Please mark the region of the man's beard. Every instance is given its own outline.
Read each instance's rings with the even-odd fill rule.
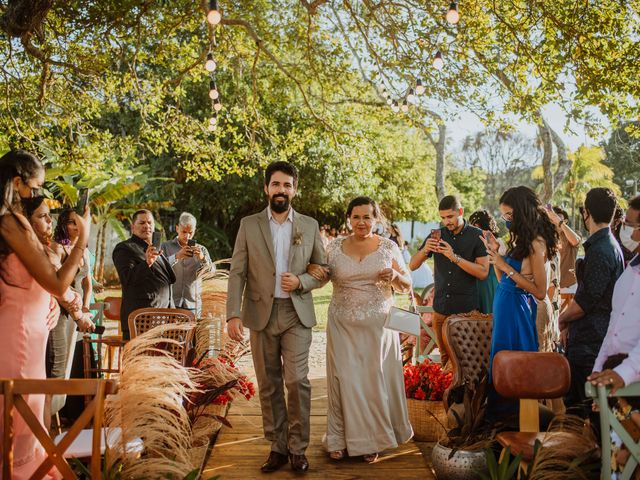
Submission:
[[[290,206],[290,202],[289,197],[283,194],[277,194],[270,198],[270,209],[276,213],[283,213],[288,210]],[[276,199],[283,199],[283,202],[277,202]]]

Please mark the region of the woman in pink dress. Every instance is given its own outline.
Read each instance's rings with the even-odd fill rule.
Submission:
[[[44,167],[36,157],[22,150],[12,150],[0,158],[0,252],[0,378],[26,378],[45,379],[45,354],[48,332],[58,317],[57,304],[52,299],[52,295],[63,297],[74,278],[82,259],[89,232],[88,209],[83,218],[77,215],[76,222],[80,230],[80,239],[64,266],[57,271],[50,261],[43,247],[23,213],[21,200],[38,195],[44,180]],[[45,452],[19,414],[14,410],[14,450],[13,479],[29,478],[45,458]],[[44,395],[31,395],[25,400],[43,425]],[[0,404],[0,427],[4,432],[3,410]]]

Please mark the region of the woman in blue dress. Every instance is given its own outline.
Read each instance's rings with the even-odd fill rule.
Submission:
[[[493,325],[489,372],[491,381],[491,364],[496,353],[503,350],[538,351],[538,337],[536,325],[536,299],[544,299],[547,294],[548,284],[545,262],[556,254],[558,242],[558,233],[535,192],[524,186],[509,188],[500,199],[500,210],[510,234],[506,256],[501,256],[498,252],[498,243],[491,234],[486,242],[490,262],[494,267],[499,283],[494,297],[493,310]],[[510,413],[515,413],[517,402],[505,402],[490,388],[488,411],[488,416],[494,418]]]

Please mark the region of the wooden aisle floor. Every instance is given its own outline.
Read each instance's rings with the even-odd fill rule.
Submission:
[[[423,454],[430,451],[430,447],[423,444],[418,445],[412,441],[394,450],[384,452],[376,462],[370,465],[363,462],[362,457],[350,458],[338,462],[330,460],[322,446],[322,438],[325,432],[327,400],[325,378],[314,378],[312,382],[311,433],[310,445],[306,453],[310,464],[310,470],[305,474],[295,474],[287,464],[280,471],[270,474],[261,474],[259,467],[266,459],[270,450],[270,443],[263,438],[261,415],[257,396],[250,402],[242,400],[234,402],[227,417],[233,428],[222,427],[202,477],[204,479],[219,475],[221,480],[262,478],[267,479],[336,479],[340,480],[375,479],[397,480],[402,479],[415,479],[428,480],[435,479]]]

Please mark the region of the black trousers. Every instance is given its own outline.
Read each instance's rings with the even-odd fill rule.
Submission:
[[[570,367],[571,379],[570,389],[564,400],[565,405],[567,408],[567,413],[577,415],[583,418],[589,418],[592,411],[592,400],[586,396],[585,389],[585,384],[588,376],[592,373],[595,360],[593,362],[576,359],[572,359],[569,355],[568,359]]]

